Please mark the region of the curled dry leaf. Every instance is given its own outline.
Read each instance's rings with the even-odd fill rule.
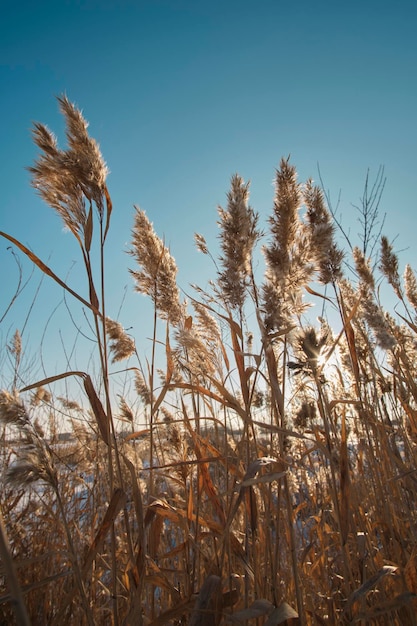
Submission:
[[[298,618],[299,616],[297,612],[287,603],[283,602],[279,607],[275,608],[269,616],[264,626],[276,626],[280,624],[289,619]]]
[[[258,599],[253,602],[249,608],[240,610],[236,612],[231,615],[227,616],[228,620],[235,623],[243,623],[249,620],[259,618],[263,616],[271,614],[275,608],[273,604],[269,601],[265,599]]]

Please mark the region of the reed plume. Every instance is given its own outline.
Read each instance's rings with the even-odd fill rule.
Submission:
[[[200,329],[194,325],[185,323],[178,326],[175,333],[175,337],[177,344],[177,348],[175,352],[176,360],[181,367],[190,372],[195,376],[204,378],[206,376],[214,373],[215,368],[214,364],[215,360],[213,353],[211,352],[212,346],[205,341],[205,336],[201,334]]]
[[[88,134],[88,123],[83,116],[80,110],[76,108],[74,104],[70,102],[66,96],[62,96],[57,99],[66,122],[66,132],[69,148],[66,152],[71,171],[87,200],[95,202],[101,217],[104,209],[103,199],[108,169],[102,155],[98,143]]]
[[[6,473],[6,480],[18,486],[28,485],[37,481],[42,481],[57,489],[58,485],[57,475],[50,449],[40,431],[31,421],[24,405],[17,394],[2,390],[0,394],[0,421],[3,425],[15,427],[23,439],[23,443],[19,446],[15,461],[8,466]]]
[[[335,227],[325,203],[323,193],[319,187],[313,184],[313,180],[309,179],[306,184],[303,193],[304,201],[307,209],[306,214],[307,223],[310,229],[311,243],[311,254],[315,256],[316,265],[316,269],[318,273],[318,280],[324,284],[336,282],[342,275],[342,263],[344,255],[335,242]]]
[[[194,237],[195,244],[197,248],[201,253],[206,255],[209,254],[207,243],[203,235],[196,233],[195,232]]]
[[[393,252],[393,247],[389,242],[387,237],[383,236],[381,238],[381,254],[379,267],[382,273],[387,279],[399,299],[402,300],[403,296],[401,284],[401,280],[399,274],[399,263],[398,256]]]
[[[406,296],[409,302],[414,309],[415,313],[417,313],[417,281],[414,273],[410,265],[406,264],[404,272],[404,280],[405,290]]]
[[[218,282],[225,301],[231,308],[238,309],[242,307],[245,299],[246,290],[251,273],[251,265],[253,249],[260,236],[260,232],[257,227],[259,215],[249,206],[249,183],[245,183],[239,175],[235,174],[231,180],[231,188],[227,195],[227,209],[218,208],[220,233],[219,237],[222,254],[219,260],[223,269],[219,275]],[[197,240],[201,251],[202,247],[201,240]]]
[[[178,324],[183,314],[179,296],[179,292],[176,281],[177,267],[174,259],[163,242],[156,234],[150,221],[143,210],[136,208],[132,238],[132,246],[130,251],[141,270],[129,270],[135,281],[137,291],[151,298],[160,317],[167,320],[173,324]]]
[[[151,405],[154,399],[149,388],[142,374],[139,370],[135,370],[134,383],[136,392],[141,399],[145,406]]]
[[[301,186],[297,181],[297,175],[295,167],[289,163],[289,159],[282,159],[276,175],[273,213],[269,220],[270,224],[271,242],[263,248],[266,264],[265,281],[263,285],[263,303],[265,327],[268,332],[291,326],[294,316],[298,316],[306,310],[307,306],[302,299],[302,288],[310,279],[313,275],[315,270],[315,260],[311,253],[311,238],[309,230],[302,222],[299,214],[303,197]]]
[[[374,277],[370,266],[370,262],[366,260],[362,251],[356,247],[353,252],[356,270],[360,278],[361,306],[365,320],[374,334],[376,340],[379,346],[386,350],[392,349],[396,343],[395,339],[389,327],[389,325],[380,305],[375,300],[374,294],[375,284]]]
[[[111,319],[112,318],[106,317],[106,330],[107,336],[110,341],[109,349],[112,356],[112,361],[113,363],[124,360],[128,358],[135,353],[135,342],[126,332],[120,323]]]
[[[91,239],[91,226],[86,208],[86,201],[95,203],[101,219],[103,216],[106,179],[108,171],[96,141],[88,136],[88,124],[80,112],[66,97],[66,95],[58,98],[61,110],[65,118],[68,149],[64,150],[59,148],[55,135],[44,124],[34,123],[33,138],[41,153],[34,166],[28,168],[32,176],[32,184],[46,203],[56,210],[66,226],[76,237],[80,244],[88,250]]]

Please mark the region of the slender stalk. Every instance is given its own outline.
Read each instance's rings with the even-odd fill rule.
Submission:
[[[150,467],[149,494],[151,498],[154,493],[154,423],[155,419],[154,408],[154,388],[155,366],[156,354],[157,332],[157,309],[155,304],[154,310],[153,329],[152,348],[151,359],[150,374],[149,372],[150,380],[149,384],[150,390],[150,452],[149,450],[150,458]]]

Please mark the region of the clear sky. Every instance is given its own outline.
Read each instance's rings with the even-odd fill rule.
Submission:
[[[368,167],[372,180],[382,164],[387,180],[380,211],[387,213],[385,233],[396,240],[402,266],[408,261],[417,270],[415,177],[417,170],[417,3],[412,0],[311,1],[248,0],[118,0],[2,0],[0,23],[0,106],[1,194],[0,229],[21,240],[68,282],[86,293],[80,256],[71,234],[64,233],[59,218],[34,194],[26,169],[38,154],[29,134],[33,120],[48,124],[64,147],[63,124],[54,96],[65,92],[83,111],[90,124],[90,133],[98,140],[111,173],[107,182],[115,205],[108,247],[109,315],[119,318],[124,326],[133,327],[140,348],[148,349],[145,299],[134,292],[127,270],[134,262],[126,253],[136,204],[145,209],[159,235],[164,237],[179,265],[179,285],[188,292],[190,281],[204,286],[213,273],[207,258],[194,250],[193,233],[204,233],[209,244],[216,245],[217,204],[224,205],[231,175],[236,171],[251,182],[251,205],[260,212],[263,227],[272,209],[274,173],[281,157],[290,155],[302,181],[311,176],[318,180],[318,166],[335,203],[341,190],[340,214],[355,243],[359,227],[352,203],[358,205]],[[66,368],[57,353],[72,331],[61,290],[44,279],[23,336],[34,355],[45,330],[44,351],[56,355],[57,365],[45,358],[48,375]],[[37,271],[0,327],[2,343],[22,324],[41,277]],[[3,276],[0,304],[2,316],[16,283],[17,270],[6,241],[1,240],[0,253]],[[82,369],[82,354],[73,358]],[[26,278],[30,268],[22,261]],[[71,352],[71,338],[65,348]]]

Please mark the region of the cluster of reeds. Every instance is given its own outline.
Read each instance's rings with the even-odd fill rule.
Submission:
[[[40,123],[34,126],[34,140],[42,153],[31,170],[34,186],[77,239],[86,271],[89,299],[83,298],[26,247],[6,233],[1,233],[90,313],[96,339],[100,378],[78,369],[27,383],[17,390],[17,374],[0,396],[4,481],[0,505],[5,524],[1,531],[2,590],[0,612],[4,623],[56,624],[187,624],[206,626],[225,624],[416,624],[417,588],[417,367],[415,359],[417,322],[417,280],[409,264],[401,278],[398,259],[387,238],[381,237],[379,257],[367,258],[367,246],[353,249],[354,270],[349,270],[337,240],[335,222],[320,188],[311,181],[301,184],[289,159],[283,159],[276,173],[275,196],[267,235],[260,230],[260,217],[249,204],[249,184],[234,174],[225,208],[219,207],[220,257],[214,260],[203,235],[196,235],[197,248],[213,260],[215,276],[208,291],[195,286],[195,296],[181,300],[175,260],[143,210],[135,209],[130,252],[136,266],[130,271],[135,289],[151,299],[154,309],[152,350],[149,360],[136,352],[134,336],[106,314],[104,250],[112,212],[104,161],[80,111],[64,97],[58,100],[67,125],[68,149],[61,150],[51,132]],[[86,398],[82,406],[53,392],[55,384],[70,377],[81,381]],[[135,391],[121,395],[111,386],[111,367],[124,361]],[[60,443],[53,415],[64,408],[74,431],[70,443]],[[392,286],[397,314],[389,314],[380,303],[378,285],[381,278]],[[18,372],[22,348],[18,332],[7,348]],[[252,262],[262,240],[266,271],[258,278]],[[321,303],[322,315],[314,323],[308,309],[313,302]],[[90,254],[93,245],[99,249],[97,269]],[[129,429],[118,430],[118,417]]]

